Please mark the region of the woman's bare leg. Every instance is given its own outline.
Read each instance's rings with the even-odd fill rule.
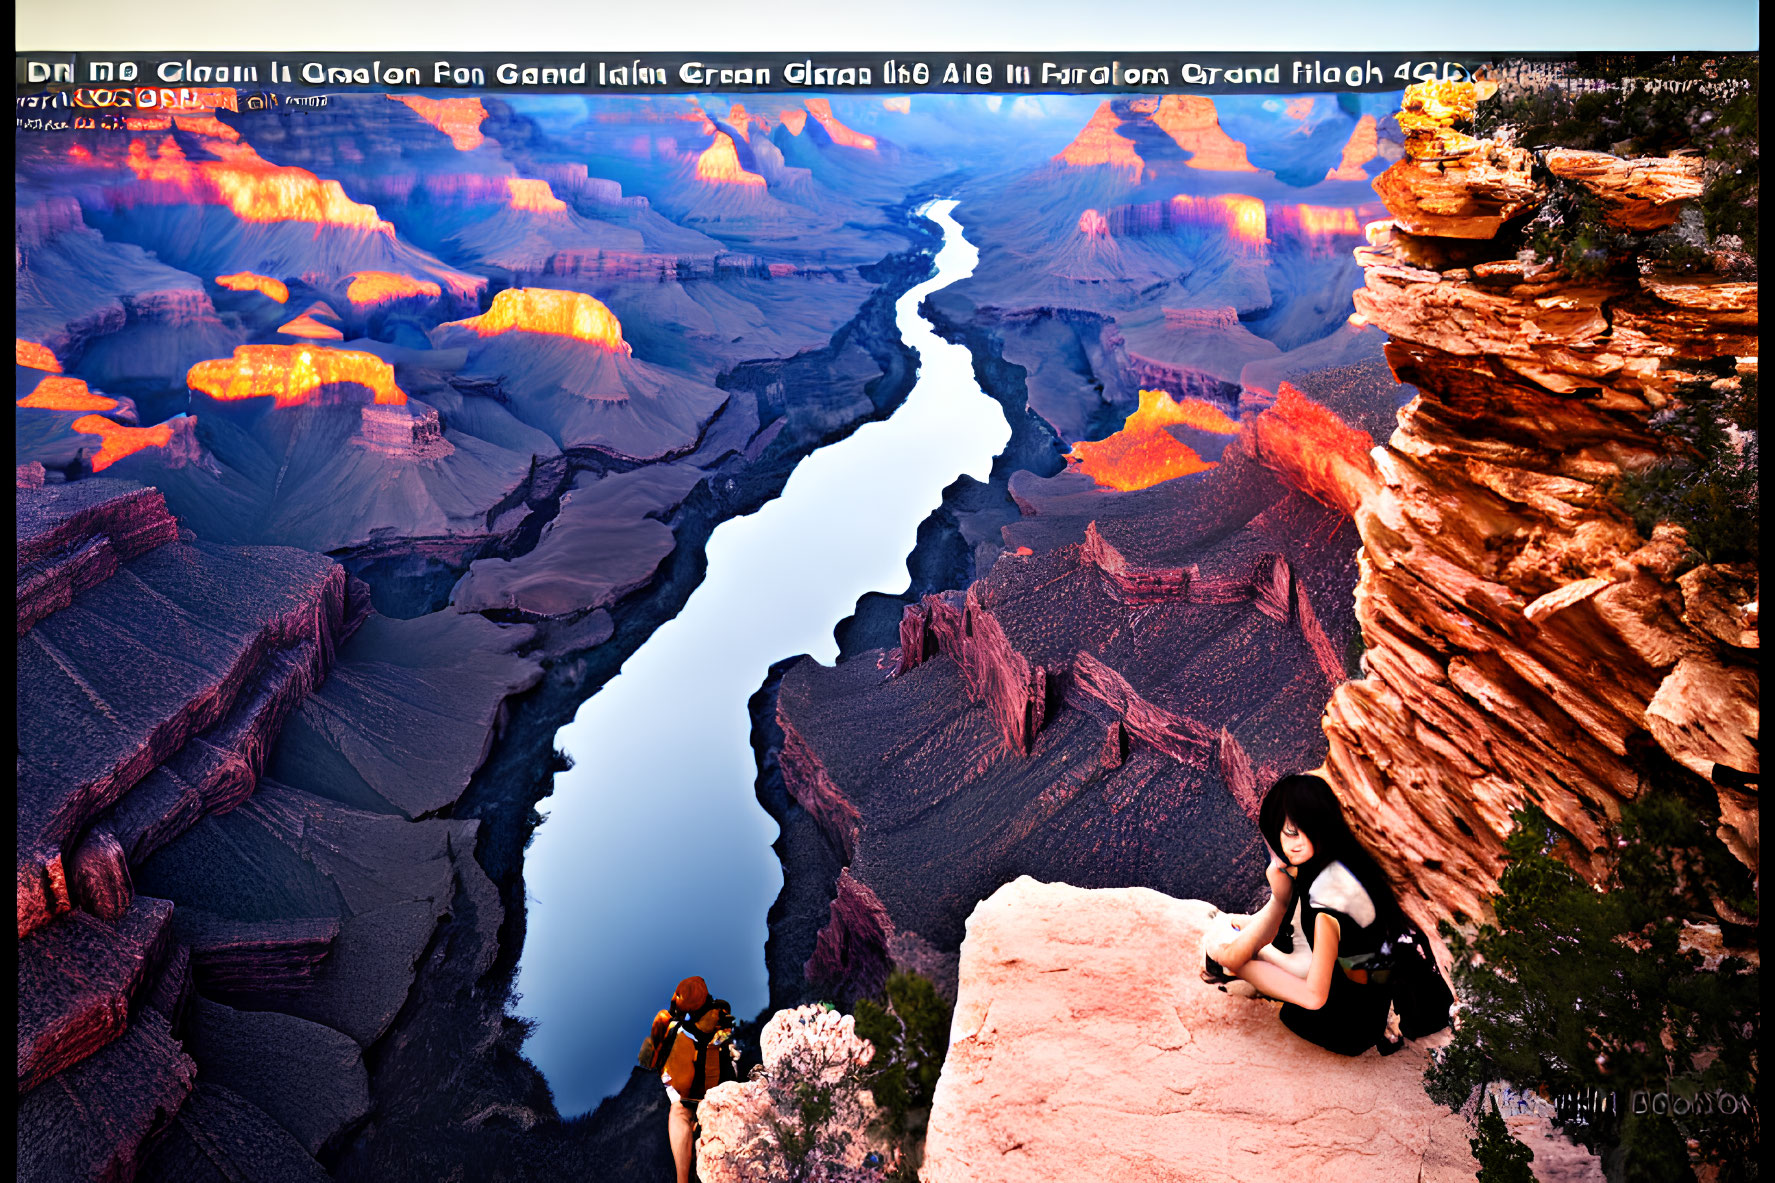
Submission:
[[[693,1119],[689,1109],[679,1102],[671,1102],[669,1106],[668,1133],[676,1170],[677,1183],[688,1183],[692,1164],[693,1152]]]

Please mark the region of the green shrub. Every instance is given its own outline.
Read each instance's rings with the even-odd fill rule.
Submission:
[[[918,1153],[942,1064],[947,1051],[952,1011],[928,978],[910,971],[896,971],[888,977],[882,998],[860,1000],[855,1007],[856,1033],[874,1044],[877,1052],[864,1077],[880,1110],[880,1129],[898,1141],[902,1150],[900,1170],[892,1178],[915,1179]]]
[[[1534,1159],[1533,1152],[1511,1135],[1500,1114],[1494,1097],[1488,1110],[1482,1108],[1478,1123],[1478,1136],[1470,1141],[1471,1150],[1480,1168],[1476,1176],[1478,1183],[1537,1183],[1529,1165]]]
[[[1698,90],[1653,92],[1643,88],[1577,92],[1552,84],[1535,90],[1509,89],[1478,105],[1473,133],[1482,137],[1506,136],[1525,147],[1552,146],[1607,152],[1624,156],[1664,156],[1680,150],[1699,152],[1707,159],[1706,188],[1699,203],[1710,245],[1722,237],[1737,240],[1736,250],[1754,262],[1757,251],[1760,119],[1757,111],[1761,64],[1754,55],[1723,55],[1711,58],[1683,54],[1673,60],[1623,56],[1592,61],[1589,73],[1609,82],[1633,77],[1669,82],[1746,83],[1746,87],[1728,96],[1710,96]],[[1681,246],[1671,245],[1679,259],[1685,252]]]
[[[1670,444],[1672,456],[1640,472],[1623,475],[1614,485],[1615,500],[1647,538],[1659,522],[1670,522],[1684,527],[1693,559],[1707,563],[1757,562],[1760,519],[1756,377],[1743,375],[1736,391],[1715,392],[1707,382],[1690,383],[1678,389],[1673,407],[1652,420],[1652,428]],[[1743,433],[1741,446],[1734,445],[1725,425],[1730,424]]]
[[[1716,923],[1729,935],[1748,937],[1733,921],[1757,916],[1756,892],[1750,874],[1716,838],[1717,805],[1706,783],[1641,742],[1642,792],[1622,806],[1620,825],[1609,832],[1605,889],[1595,889],[1552,852],[1557,844],[1570,841],[1538,807],[1516,811],[1498,894],[1490,900],[1498,923],[1481,925],[1472,939],[1445,923],[1440,927],[1455,957],[1455,987],[1462,1001],[1452,1042],[1436,1056],[1424,1079],[1429,1096],[1452,1109],[1493,1079],[1553,1096],[1564,1132],[1600,1155],[1610,1180],[1677,1180],[1693,1178],[1691,1163],[1712,1163],[1724,1183],[1756,1179],[1759,970],[1728,957],[1710,972],[1697,953],[1679,949],[1682,921]],[[1634,1099],[1658,1095],[1751,1098],[1748,1112],[1637,1113]],[[1614,1105],[1582,1105],[1568,1099],[1612,1094]]]

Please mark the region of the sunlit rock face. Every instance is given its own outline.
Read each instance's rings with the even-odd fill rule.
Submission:
[[[696,168],[697,180],[713,184],[727,184],[762,187],[767,183],[763,176],[746,170],[742,167],[732,138],[724,133],[719,133],[713,144],[698,157]]]
[[[805,104],[809,112],[835,143],[841,146],[872,151],[876,149],[876,142],[873,137],[857,132],[841,123],[833,114],[829,99],[808,99]]]
[[[192,368],[187,380],[191,388],[221,402],[271,397],[276,407],[297,406],[318,400],[327,388],[348,385],[366,390],[375,404],[405,404],[406,395],[395,382],[393,368],[373,354],[345,350],[300,346],[263,345],[238,347],[231,358],[203,362]]]
[[[250,145],[233,144],[221,160],[190,160],[170,136],[151,151],[145,140],[132,141],[126,163],[143,187],[134,195],[145,201],[165,204],[189,202],[224,205],[243,220],[258,222],[298,221],[346,227],[392,235],[393,225],[381,219],[373,208],[350,200],[337,181],[324,181],[304,169],[278,167],[260,159]],[[224,148],[218,141],[211,150]]]
[[[1340,161],[1327,173],[1326,180],[1355,181],[1365,181],[1369,178],[1363,166],[1376,157],[1379,149],[1378,125],[1374,115],[1363,115],[1345,145]]]
[[[1071,144],[1061,151],[1054,159],[1072,167],[1110,166],[1115,168],[1132,170],[1137,174],[1144,170],[1145,164],[1132,141],[1117,132],[1123,121],[1114,113],[1110,102],[1106,99]]]
[[[1277,1020],[1277,1003],[1253,997],[1244,982],[1219,990],[1200,981],[1198,948],[1216,910],[1210,904],[1142,889],[1087,890],[1022,876],[979,904],[968,920],[951,1038],[931,1111],[921,1178],[931,1183],[965,1183],[986,1179],[1042,1180],[1129,1179],[1164,1181],[1324,1178],[1469,1183],[1475,1172],[1466,1120],[1430,1102],[1421,1084],[1428,1053],[1410,1046],[1391,1058],[1336,1056],[1293,1035]]]
[[[1356,606],[1367,648],[1364,679],[1341,685],[1326,712],[1327,767],[1355,828],[1396,879],[1401,901],[1427,931],[1456,911],[1476,918],[1496,884],[1511,810],[1537,802],[1569,836],[1559,849],[1580,871],[1597,872],[1604,827],[1641,788],[1639,745],[1651,744],[1704,779],[1717,763],[1755,774],[1758,768],[1757,568],[1753,565],[1685,567],[1682,531],[1661,525],[1648,541],[1611,505],[1610,482],[1663,457],[1666,445],[1647,428],[1687,369],[1712,362],[1755,376],[1756,285],[1709,276],[1623,275],[1589,281],[1512,260],[1437,271],[1411,264],[1424,242],[1381,224],[1358,254],[1366,279],[1355,300],[1360,317],[1389,334],[1386,355],[1396,375],[1419,390],[1388,443],[1373,453],[1376,482],[1355,511],[1364,546]],[[1526,170],[1503,192],[1496,165],[1510,151],[1476,141],[1433,182],[1443,212],[1428,216],[1419,182],[1381,187],[1400,224],[1465,240],[1534,200]],[[1582,161],[1604,209],[1636,222],[1652,199],[1690,191],[1660,163]],[[1722,839],[1751,868],[1758,866],[1758,812],[1755,794],[1718,785]],[[1408,100],[1419,142],[1460,144],[1457,132],[1439,135],[1434,113],[1472,108],[1468,97],[1438,89]]]
[[[1253,418],[1241,443],[1259,461],[1283,476],[1291,486],[1344,513],[1354,515],[1363,498],[1377,489],[1375,465],[1369,454],[1374,443],[1368,434],[1345,423],[1336,413],[1313,401],[1287,381],[1280,383],[1276,402]]]
[[[42,379],[26,397],[17,401],[16,406],[35,409],[89,412],[101,412],[115,410],[119,405],[118,400],[90,391],[84,380],[68,377],[50,376]]]
[[[288,287],[282,282],[273,278],[248,272],[242,272],[216,277],[216,283],[221,287],[233,291],[258,291],[280,304],[287,302],[289,294]]]
[[[53,352],[45,345],[18,338],[16,342],[16,365],[59,374],[61,370],[60,363]]]
[[[390,99],[401,102],[439,130],[449,136],[453,146],[460,151],[470,151],[480,146],[484,139],[480,127],[488,116],[480,98],[449,98],[437,100],[415,95],[389,95]]]
[[[1101,485],[1125,491],[1146,488],[1165,480],[1213,468],[1217,462],[1204,460],[1192,447],[1178,439],[1167,428],[1178,426],[1230,437],[1240,429],[1220,408],[1193,397],[1177,401],[1163,391],[1145,390],[1140,392],[1140,407],[1129,416],[1122,430],[1100,442],[1078,442],[1068,457],[1070,463]]]
[[[480,316],[442,326],[446,330],[461,328],[484,338],[515,331],[548,335],[596,345],[610,352],[628,355],[633,351],[623,339],[621,325],[607,307],[591,296],[576,292],[539,289],[508,289],[497,294],[490,309]]]
[[[1225,133],[1220,126],[1213,100],[1204,96],[1166,95],[1150,118],[1152,123],[1162,129],[1184,150],[1191,153],[1190,168],[1220,171],[1257,171],[1247,158],[1245,146]]]

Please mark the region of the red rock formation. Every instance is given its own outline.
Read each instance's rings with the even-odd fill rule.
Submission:
[[[595,298],[579,292],[545,289],[506,289],[497,294],[487,312],[479,316],[441,326],[445,330],[455,327],[470,328],[482,338],[517,331],[554,335],[597,345],[607,350],[627,356],[632,354],[632,348],[624,341],[620,323],[607,307]]]
[[[259,291],[280,304],[285,303],[288,298],[288,286],[276,279],[247,272],[240,273],[216,277],[217,284],[225,289],[237,291]]]
[[[74,432],[99,436],[102,441],[102,449],[92,458],[91,465],[94,472],[101,472],[116,462],[145,448],[170,446],[174,437],[174,424],[169,422],[146,428],[124,426],[97,414],[88,414],[74,421],[70,426]]]
[[[1260,250],[1268,241],[1267,213],[1263,202],[1256,198],[1238,194],[1224,194],[1208,198],[1178,195],[1171,199],[1171,224],[1178,226],[1201,225],[1223,230],[1237,243],[1249,250]]]
[[[394,236],[393,225],[381,219],[373,207],[350,201],[337,180],[323,180],[300,168],[275,166],[259,158],[250,145],[209,142],[222,159],[190,161],[174,139],[167,137],[151,155],[143,140],[131,141],[126,163],[142,185],[123,199],[160,203],[192,202],[227,206],[244,221],[261,222],[294,221],[347,227]]]
[[[1078,223],[1079,232],[1089,237],[1100,237],[1107,238],[1110,234],[1109,224],[1105,217],[1095,209],[1087,209],[1080,216]]]
[[[1109,101],[1105,100],[1072,143],[1055,156],[1055,160],[1073,167],[1111,166],[1120,169],[1131,169],[1137,174],[1144,171],[1145,163],[1136,150],[1134,143],[1117,132],[1123,121],[1114,114]]]
[[[1279,382],[1276,402],[1247,423],[1238,445],[1295,488],[1326,504],[1353,516],[1363,499],[1379,485],[1371,453],[1373,442],[1367,433],[1349,427],[1334,413],[1308,398],[1288,381]]]
[[[546,180],[514,177],[506,177],[505,182],[510,208],[515,210],[542,213],[565,213],[568,208],[567,204],[555,196]]]
[[[961,948],[960,982],[950,1042],[931,1111],[920,1179],[935,1183],[998,1179],[1043,1180],[1130,1179],[1162,1181],[1321,1178],[1470,1183],[1475,1172],[1466,1120],[1432,1103],[1422,1087],[1428,1052],[1412,1044],[1392,1057],[1340,1057],[1297,1038],[1277,1021],[1275,1003],[1255,998],[1242,982],[1219,990],[1198,980],[1201,939],[1216,910],[1198,899],[1176,899],[1142,888],[1087,890],[1022,877],[1006,885],[973,910]]]
[[[442,287],[437,283],[408,276],[379,271],[359,271],[351,274],[346,296],[348,301],[357,307],[370,307],[412,298],[435,299],[442,297]]]
[[[26,397],[17,401],[18,407],[77,412],[103,412],[115,410],[119,405],[117,400],[91,392],[83,379],[48,375]]]
[[[1180,402],[1161,390],[1140,390],[1138,408],[1128,416],[1122,429],[1103,441],[1078,441],[1067,457],[1068,464],[1091,476],[1101,486],[1127,491],[1146,488],[1163,481],[1216,467],[1216,462],[1203,460],[1194,449],[1175,438],[1166,428],[1175,425],[1228,436],[1237,434],[1240,428],[1220,410],[1203,400],[1185,397]]]
[[[818,823],[823,833],[844,851],[847,862],[852,858],[860,813],[838,788],[788,718],[779,709],[778,720],[784,736],[779,758],[785,784],[792,796]]]
[[[301,346],[249,345],[236,347],[231,358],[199,362],[186,375],[189,387],[221,402],[270,396],[278,408],[314,402],[330,387],[350,383],[368,390],[376,404],[402,405],[408,400],[395,381],[393,368],[371,353]]]
[[[316,319],[314,312],[310,310],[303,313],[296,318],[280,326],[277,331],[281,334],[315,340],[344,340],[344,333],[338,328],[324,323]]]
[[[454,147],[461,151],[471,151],[485,140],[479,126],[488,116],[480,99],[459,97],[437,100],[415,95],[389,95],[390,100],[401,102],[434,127],[449,136]]]
[[[873,137],[857,132],[841,123],[832,113],[829,99],[806,99],[806,108],[837,145],[871,151],[876,150],[876,142]]]
[[[725,184],[758,187],[765,187],[766,181],[762,175],[745,170],[740,161],[732,138],[724,133],[718,133],[713,144],[698,157],[695,173],[698,180],[710,184]]]
[[[853,877],[848,866],[839,873],[835,896],[830,905],[828,922],[819,932],[814,950],[802,970],[808,982],[826,985],[840,984],[860,998],[879,993],[892,966],[886,951],[895,931],[894,923],[873,890]]]
[[[1379,145],[1377,120],[1371,113],[1361,117],[1345,145],[1339,163],[1328,171],[1325,180],[1367,181],[1368,177],[1363,167],[1377,155]]]
[[[1138,566],[1129,562],[1124,555],[1104,538],[1093,520],[1086,527],[1084,539],[1079,551],[1079,560],[1094,567],[1101,573],[1116,599],[1123,604],[1151,603],[1171,599],[1188,599],[1190,592],[1190,570],[1186,568],[1159,568]]]
[[[60,364],[54,353],[47,346],[15,337],[16,365],[56,373],[61,373]]]
[[[1599,198],[1608,221],[1623,229],[1640,232],[1662,230],[1678,221],[1683,203],[1701,197],[1703,190],[1702,159],[1697,156],[1624,160],[1606,153],[1553,148],[1544,155],[1544,164],[1554,176],[1575,182]]]
[[[1174,94],[1164,96],[1151,116],[1152,123],[1162,129],[1182,148],[1193,154],[1188,163],[1191,168],[1219,171],[1258,171],[1247,158],[1245,145],[1230,137],[1220,126],[1212,97]]]
[[[1681,529],[1661,525],[1647,542],[1610,502],[1609,483],[1665,454],[1648,426],[1690,364],[1737,356],[1742,372],[1755,373],[1756,287],[1712,277],[1618,276],[1586,282],[1512,262],[1433,271],[1407,264],[1385,226],[1359,253],[1367,283],[1355,296],[1359,314],[1391,336],[1385,352],[1397,376],[1420,390],[1387,446],[1375,452],[1378,480],[1355,514],[1365,547],[1357,602],[1369,676],[1340,686],[1326,712],[1327,768],[1357,830],[1395,878],[1403,905],[1429,933],[1444,915],[1479,916],[1497,881],[1511,809],[1537,802],[1571,838],[1560,848],[1580,871],[1593,872],[1605,824],[1641,788],[1632,747],[1648,738],[1704,778],[1717,763],[1754,773],[1759,768],[1755,567],[1700,567],[1678,578],[1685,550]],[[1447,213],[1422,219],[1424,190],[1383,186],[1389,206],[1422,231],[1464,239],[1505,217],[1493,175],[1463,166],[1435,176]],[[1759,850],[1755,795],[1720,786],[1721,838],[1754,870]],[[1641,222],[1647,189],[1633,169],[1584,162],[1589,183],[1619,188],[1620,201],[1601,193],[1603,208]],[[1442,99],[1417,95],[1420,143],[1437,143],[1425,111]],[[1493,144],[1467,146],[1462,161],[1493,158]],[[1531,201],[1532,186],[1523,185],[1504,204]]]

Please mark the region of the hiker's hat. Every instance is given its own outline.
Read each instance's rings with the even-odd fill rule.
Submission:
[[[683,1011],[692,1011],[702,1006],[709,999],[709,992],[705,982],[700,976],[690,976],[682,980],[678,985],[672,999],[673,1006]]]

